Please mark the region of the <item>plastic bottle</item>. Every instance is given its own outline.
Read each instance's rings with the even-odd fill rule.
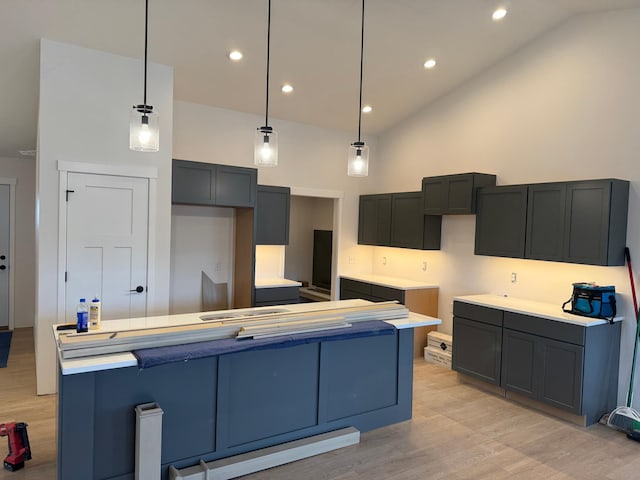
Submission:
[[[96,294],[89,304],[89,329],[94,330],[99,329],[101,324],[101,304]]]
[[[76,331],[79,333],[88,331],[89,313],[89,309],[85,298],[81,298],[79,303],[77,307],[77,322]]]

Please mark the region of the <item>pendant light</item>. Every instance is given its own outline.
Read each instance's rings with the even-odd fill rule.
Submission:
[[[361,38],[361,42],[360,55],[361,53],[360,64],[359,103],[358,128],[358,140],[350,145],[348,156],[348,176],[361,177],[365,177],[368,175],[369,153],[369,148],[361,139],[362,102],[363,68],[364,33],[364,12],[365,0],[362,0]]]
[[[267,42],[266,90],[265,125],[257,129],[254,141],[254,162],[256,166],[275,167],[278,163],[278,154],[277,133],[269,126],[268,121],[269,93],[269,72],[270,50],[270,34],[271,12],[271,0],[268,0]]]
[[[148,6],[149,0],[145,0],[145,32],[144,55],[144,99],[143,104],[134,105],[131,113],[130,122],[130,144],[129,148],[132,150],[146,152],[157,152],[159,149],[159,136],[158,117],[157,113],[153,112],[153,106],[147,104],[147,55],[148,33]]]

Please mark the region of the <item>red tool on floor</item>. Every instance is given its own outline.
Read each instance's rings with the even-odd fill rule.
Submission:
[[[4,462],[4,468],[10,471],[15,471],[24,467],[24,462],[31,459],[31,453],[27,431],[27,424],[22,422],[17,423],[12,423],[0,424],[0,437],[7,436],[8,438],[9,453]]]

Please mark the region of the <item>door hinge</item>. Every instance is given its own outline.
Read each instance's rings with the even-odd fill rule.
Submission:
[[[64,279],[64,281],[67,282],[67,278],[68,274],[65,270]]]
[[[69,199],[69,193],[75,193],[75,191],[73,190],[66,190],[66,200],[68,203]]]

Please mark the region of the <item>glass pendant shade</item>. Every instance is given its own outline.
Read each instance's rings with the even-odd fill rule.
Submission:
[[[278,165],[278,150],[277,133],[270,127],[261,127],[256,130],[256,133],[254,143],[254,164],[258,166],[269,167],[274,167]]]
[[[156,112],[148,111],[140,111],[139,107],[134,107],[131,113],[130,122],[130,149],[143,152],[155,152],[159,151],[159,118]]]
[[[348,163],[348,176],[359,177],[364,177],[368,176],[369,156],[369,147],[363,142],[355,142],[349,146]]]

